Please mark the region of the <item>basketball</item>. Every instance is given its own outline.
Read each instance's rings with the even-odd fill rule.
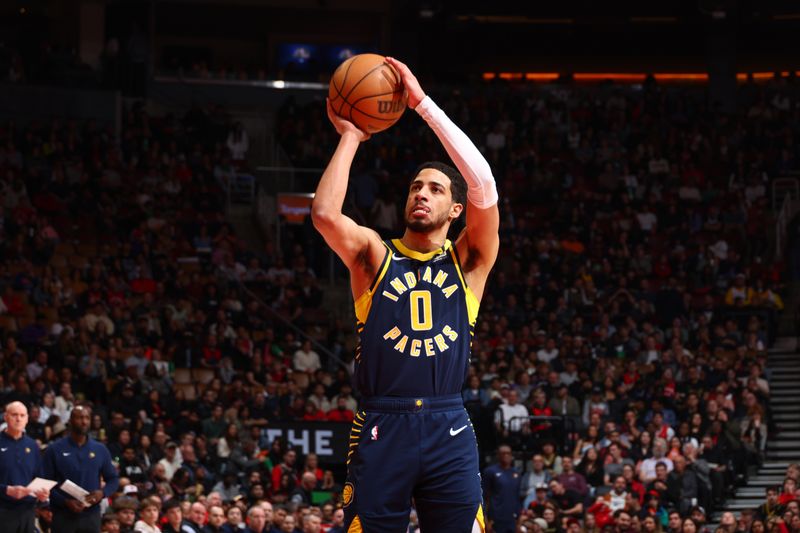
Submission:
[[[329,84],[329,98],[333,111],[341,117],[353,123],[364,132],[371,134],[386,130],[401,117],[407,106],[407,99],[399,73],[385,61],[383,56],[375,54],[358,54],[344,61],[335,71]]]

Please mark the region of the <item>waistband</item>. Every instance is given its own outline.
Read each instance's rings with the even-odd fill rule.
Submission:
[[[374,412],[395,413],[409,413],[445,411],[463,408],[463,400],[460,394],[455,394],[451,395],[413,398],[415,397],[375,397],[365,398],[361,400],[361,409]]]

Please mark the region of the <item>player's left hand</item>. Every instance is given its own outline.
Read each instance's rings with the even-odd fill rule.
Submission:
[[[334,112],[329,99],[326,98],[327,115],[339,135],[343,136],[346,134],[352,134],[360,142],[364,142],[370,138],[371,135],[361,130],[352,123],[341,117]]]
[[[421,87],[419,82],[408,66],[396,59],[386,56],[386,62],[396,69],[400,75],[403,83],[405,87],[408,98],[408,107],[413,109],[426,97],[425,93]]]

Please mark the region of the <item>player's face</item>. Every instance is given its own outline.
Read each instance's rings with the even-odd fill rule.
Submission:
[[[453,202],[450,179],[440,171],[430,168],[426,168],[421,171],[411,183],[405,209],[405,216],[406,226],[413,231],[421,233],[426,233],[440,228],[458,216],[464,206]]]

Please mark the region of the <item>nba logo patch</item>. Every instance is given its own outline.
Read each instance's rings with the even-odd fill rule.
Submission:
[[[376,424],[371,430],[371,440],[375,441],[378,440],[378,427]]]

